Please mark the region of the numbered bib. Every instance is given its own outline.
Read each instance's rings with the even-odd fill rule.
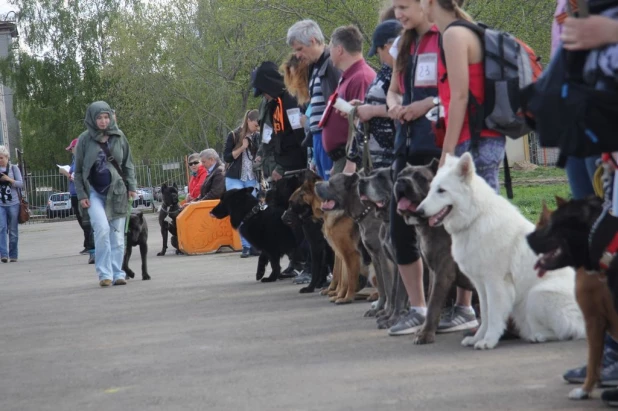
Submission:
[[[271,141],[272,137],[273,129],[268,124],[264,124],[262,134],[262,143],[267,144]]]
[[[437,53],[427,53],[418,55],[417,60],[415,78],[415,86],[430,86],[437,87],[437,66],[438,58]]]
[[[302,128],[301,120],[301,116],[300,109],[298,108],[292,108],[294,109],[290,109],[286,110],[288,118],[289,121],[291,126],[294,130]]]

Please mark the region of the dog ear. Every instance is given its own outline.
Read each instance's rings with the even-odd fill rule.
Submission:
[[[347,188],[350,188],[359,181],[360,177],[358,173],[354,173],[350,175],[346,175],[345,184]]]
[[[253,193],[255,189],[254,187],[246,187],[242,189],[244,191],[250,195],[253,195]]]
[[[542,200],[542,208],[537,225],[537,229],[545,226],[548,225],[551,217],[552,211],[548,208],[545,200]]]
[[[167,188],[167,184],[165,183],[163,183],[161,187],[161,191],[165,191]]]
[[[561,207],[567,204],[568,201],[563,198],[559,196],[555,196],[556,203],[558,207]]]
[[[475,169],[474,162],[472,156],[469,152],[466,152],[459,160],[457,164],[457,171],[458,175],[462,177],[465,181],[469,182],[475,174]]]
[[[438,170],[439,166],[439,160],[438,160],[435,158],[433,158],[431,162],[428,164],[428,168],[433,171],[434,174],[436,174]]]
[[[144,219],[144,216],[142,211],[140,210],[137,215],[140,221],[140,223],[143,223]]]
[[[177,189],[177,184],[174,182],[172,187],[176,189]]]

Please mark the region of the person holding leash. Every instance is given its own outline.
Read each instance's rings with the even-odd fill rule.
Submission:
[[[86,112],[85,123],[87,130],[80,135],[75,156],[75,186],[80,205],[84,212],[83,219],[90,222],[94,232],[95,254],[95,267],[101,287],[126,284],[126,275],[122,268],[124,253],[125,224],[131,202],[136,195],[136,181],[134,167],[129,144],[127,138],[117,126],[111,108],[104,100],[91,103]]]

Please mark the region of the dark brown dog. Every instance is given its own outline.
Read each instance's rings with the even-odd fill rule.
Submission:
[[[528,243],[535,253],[542,254],[536,265],[540,277],[548,271],[569,266],[576,268],[576,277],[575,292],[577,302],[584,316],[588,345],[588,357],[586,378],[582,386],[571,391],[568,397],[572,399],[588,399],[600,377],[605,335],[607,331],[614,339],[618,339],[618,314],[614,308],[612,296],[608,287],[606,273],[599,269],[598,262],[591,261],[588,244],[589,232],[603,209],[601,200],[597,198],[567,201],[556,197],[558,208],[552,213],[543,202],[543,209],[536,230],[528,236]]]

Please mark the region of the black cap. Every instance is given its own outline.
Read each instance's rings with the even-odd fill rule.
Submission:
[[[252,74],[252,85],[254,89],[254,96],[257,97],[265,93],[274,98],[279,97],[284,92],[285,88],[284,80],[282,74],[279,72],[278,67],[274,62],[267,61],[260,64],[260,66]]]
[[[396,20],[386,20],[377,26],[373,34],[372,41],[372,45],[367,56],[371,57],[375,55],[379,47],[382,47],[387,44],[390,40],[394,40],[398,36],[399,36],[403,28],[400,22]]]

